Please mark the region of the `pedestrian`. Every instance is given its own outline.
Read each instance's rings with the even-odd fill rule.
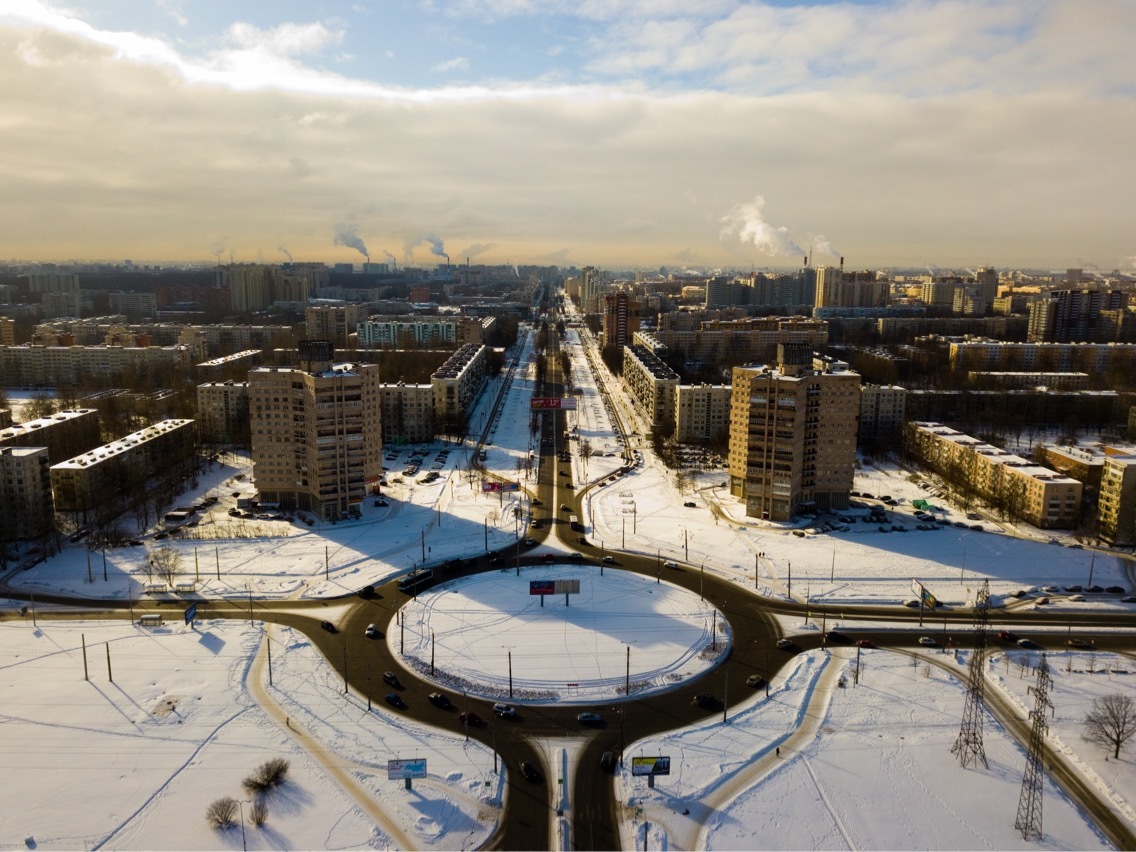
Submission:
[[[776,749],[776,756],[779,757],[780,757],[780,749],[778,746]]]

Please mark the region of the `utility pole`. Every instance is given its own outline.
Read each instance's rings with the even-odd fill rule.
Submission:
[[[985,665],[985,656],[989,623],[989,580],[983,582],[976,597],[974,616],[974,644],[968,672],[968,686],[960,731],[951,751],[959,757],[961,765],[965,768],[981,762],[984,768],[989,768],[983,744]]]

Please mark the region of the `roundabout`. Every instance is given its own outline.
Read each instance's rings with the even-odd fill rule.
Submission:
[[[675,584],[610,567],[601,574],[595,565],[563,564],[526,567],[519,577],[510,569],[483,573],[435,586],[402,606],[387,638],[393,657],[424,679],[451,690],[494,699],[510,699],[527,703],[590,704],[659,693],[704,675],[730,654],[730,631],[726,619],[710,602]],[[538,592],[552,591],[557,584],[574,592],[542,595]]]

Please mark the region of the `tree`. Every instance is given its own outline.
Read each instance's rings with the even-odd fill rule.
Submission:
[[[169,585],[173,585],[179,573],[180,563],[180,554],[171,547],[165,546],[151,551],[149,556],[154,572]]]
[[[585,476],[587,473],[588,461],[595,453],[594,449],[589,439],[585,438],[581,438],[578,442],[578,446],[577,451],[584,464]]]
[[[1085,740],[1100,745],[1112,748],[1114,759],[1118,759],[1122,747],[1136,732],[1136,703],[1131,697],[1121,694],[1109,694],[1093,700],[1092,708],[1086,715],[1083,723]]]
[[[235,818],[238,808],[238,802],[231,797],[227,796],[215,800],[207,807],[206,819],[213,828],[219,830],[231,827],[235,824]]]

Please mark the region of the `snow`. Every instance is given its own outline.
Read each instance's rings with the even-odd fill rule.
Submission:
[[[469,440],[387,449],[385,506],[361,505],[361,518],[329,524],[297,514],[290,520],[233,518],[236,497],[253,495],[248,458],[228,453],[176,505],[211,495],[219,500],[178,537],[154,540],[163,523],[147,523],[139,545],[89,553],[81,544],[5,579],[24,599],[0,604],[4,705],[0,744],[9,758],[1,794],[0,845],[9,849],[30,839],[43,848],[238,848],[240,831],[214,832],[203,819],[207,803],[222,794],[244,799],[240,780],[270,756],[290,759],[289,783],[274,796],[266,829],[246,828],[249,848],[452,848],[482,844],[496,828],[504,786],[487,749],[440,733],[350,693],[302,634],[272,623],[211,621],[151,629],[109,621],[48,620],[63,609],[28,601],[28,596],[60,593],[97,599],[178,601],[222,597],[259,604],[345,595],[427,564],[517,545],[531,516],[560,515],[559,506],[533,507],[523,492],[487,495],[468,472],[479,445]],[[1025,755],[995,724],[986,725],[991,771],[962,770],[950,752],[961,719],[962,689],[954,680],[901,654],[871,651],[860,686],[833,686],[848,669],[847,650],[801,655],[759,696],[720,721],[631,745],[628,755],[672,754],[674,772],[648,793],[645,781],[620,775],[626,844],[691,848],[771,847],[1014,848],[1022,845],[1012,826]],[[593,376],[578,345],[568,342],[580,407],[570,415],[573,477],[588,538],[594,545],[686,562],[771,597],[823,602],[835,621],[841,604],[904,601],[915,578],[950,606],[965,605],[986,578],[999,604],[1012,592],[1073,584],[1134,585],[1127,555],[1070,548],[1072,536],[1001,523],[982,508],[984,532],[946,499],[932,498],[951,527],[917,531],[909,501],[928,497],[927,475],[862,459],[856,489],[903,500],[887,520],[908,532],[882,532],[852,508],[847,531],[810,533],[832,517],[779,525],[748,518],[724,489],[725,472],[708,465],[684,484],[654,460],[644,428],[597,357]],[[497,698],[506,685],[508,652],[525,701],[607,701],[620,690],[628,645],[638,688],[655,690],[713,667],[703,650],[724,640],[708,609],[685,591],[607,569],[603,580],[568,561],[568,550],[552,538],[526,554],[552,554],[554,565],[492,572],[424,595],[406,607],[407,664],[423,672],[434,633],[440,683]],[[1079,739],[1078,723],[1096,693],[1127,686],[1128,675],[1062,673],[1063,656],[1050,656],[1055,680],[1054,740],[1131,822],[1136,788],[1128,758],[1113,762]],[[517,369],[491,383],[470,420],[484,430],[487,468],[497,477],[533,486],[528,401],[533,389],[531,341],[523,342]],[[1047,785],[1044,846],[1095,849],[1105,844],[1075,807]],[[151,593],[150,550],[168,546],[180,555],[181,582],[193,581],[196,591]],[[427,756],[431,775],[408,792],[385,776],[386,758]],[[571,600],[529,597],[528,580],[580,577],[583,592]],[[1025,685],[999,658],[991,662],[992,681],[1026,706]],[[574,773],[579,739],[545,742],[547,760]],[[1054,609],[1132,611],[1113,597],[1074,603],[1054,594]],[[633,433],[626,449],[613,436],[613,415]],[[403,475],[415,452],[424,460],[418,477]],[[82,637],[86,638],[91,681],[82,680]],[[617,394],[610,412],[601,399],[599,383]],[[430,485],[415,480],[436,466],[441,478]],[[267,684],[266,643],[272,643],[272,684]],[[106,677],[106,644],[111,648],[114,684]],[[799,618],[782,620],[789,632],[806,629]],[[575,450],[586,440],[596,454],[586,460]],[[26,601],[39,618],[15,614]],[[1032,593],[1012,606],[1034,606]]]

